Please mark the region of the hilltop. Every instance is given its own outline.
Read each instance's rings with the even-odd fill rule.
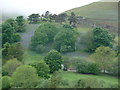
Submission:
[[[79,16],[83,16],[92,20],[99,23],[111,25],[116,27],[117,26],[118,14],[118,3],[116,2],[95,2],[81,7],[78,7],[64,12],[67,13],[69,16],[71,12],[73,12],[77,15]]]

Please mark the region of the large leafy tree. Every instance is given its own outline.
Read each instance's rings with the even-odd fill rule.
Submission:
[[[95,51],[96,48],[101,46],[105,46],[112,47],[112,43],[110,43],[114,40],[112,40],[112,36],[105,30],[101,28],[95,28],[92,33],[92,38],[91,36],[92,40],[91,38],[92,42],[92,45],[90,45],[91,47],[89,49],[90,53],[91,52]]]
[[[56,35],[54,39],[54,41],[55,49],[56,49],[61,52],[75,51],[75,44],[77,37],[77,31],[70,26],[68,25],[63,25],[63,30],[62,30],[58,33]]]
[[[38,14],[32,14],[28,16],[28,19],[29,23],[33,24],[38,23],[40,19],[39,20],[40,15]]]
[[[46,23],[41,25],[40,25],[36,31],[35,31],[34,35],[31,39],[31,48],[32,50],[36,50],[36,48],[40,47],[45,45],[46,43],[51,42],[53,41],[54,37],[58,31],[58,29],[55,25],[57,24],[50,23]]]
[[[12,86],[15,87],[28,88],[35,88],[37,86],[39,78],[38,77],[36,69],[33,67],[28,65],[24,65],[19,67],[15,70],[17,71],[13,73],[12,78]]]
[[[48,63],[50,70],[51,74],[52,73],[59,70],[60,68],[61,70],[62,58],[62,57],[60,53],[59,52],[55,50],[51,50],[44,59],[47,65]]]
[[[111,48],[103,46],[98,47],[95,51],[95,53],[91,55],[92,59],[98,64],[100,65],[102,71],[103,69],[105,74],[106,69],[112,66],[113,61],[114,62],[116,54],[115,51],[114,52]]]

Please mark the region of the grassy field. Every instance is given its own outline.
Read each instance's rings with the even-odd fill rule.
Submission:
[[[67,81],[71,82],[71,85],[73,81],[74,82],[80,79],[87,78],[95,78],[99,80],[101,80],[105,82],[104,85],[104,87],[109,88],[111,84],[112,85],[117,85],[118,83],[118,78],[112,76],[106,75],[92,75],[88,74],[90,75],[85,74],[81,74],[73,72],[64,71],[63,73],[62,71],[62,78],[65,80],[69,80]]]

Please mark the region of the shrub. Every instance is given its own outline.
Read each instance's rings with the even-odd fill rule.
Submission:
[[[32,66],[36,68],[38,75],[44,78],[49,78],[49,72],[50,70],[48,65],[43,62],[38,62],[30,64]]]
[[[7,61],[3,67],[4,74],[7,73],[8,75],[12,75],[13,73],[14,71],[15,73],[16,68],[22,65],[22,63],[16,59],[12,59],[8,61]]]
[[[79,61],[79,62],[76,66],[76,68],[77,72],[87,74],[99,74],[100,72],[100,67],[96,64],[92,62],[86,60],[83,60]]]
[[[3,89],[7,89],[11,88],[11,78],[8,76],[3,76],[2,79],[2,87]]]
[[[98,65],[94,63],[90,63],[89,65],[88,63],[88,72],[91,74],[99,74],[100,73],[100,69],[99,65]]]

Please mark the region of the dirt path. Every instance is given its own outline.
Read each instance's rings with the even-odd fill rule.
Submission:
[[[26,27],[26,32],[24,33],[19,34],[21,35],[21,43],[25,49],[28,49],[29,47],[30,42],[31,38],[34,34],[35,30],[39,27],[39,24],[28,24]]]

